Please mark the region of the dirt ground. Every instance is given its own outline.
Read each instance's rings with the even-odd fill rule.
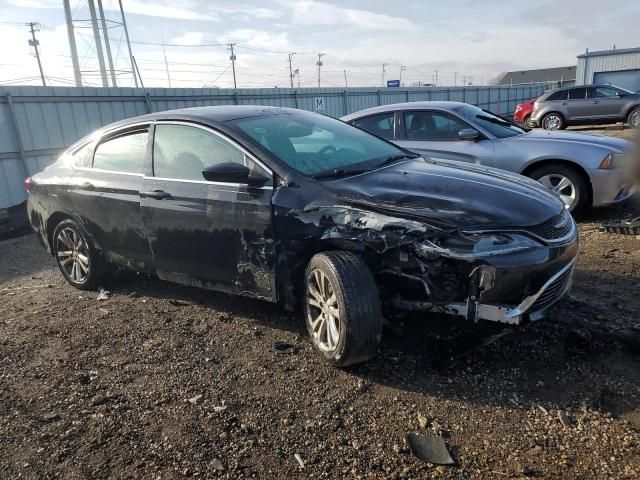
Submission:
[[[111,292],[109,300],[97,301],[97,292],[79,292],[66,284],[33,234],[0,242],[0,478],[139,478],[143,479],[200,478],[386,478],[505,479],[529,477],[551,479],[640,479],[640,357],[612,338],[594,335],[590,353],[576,354],[565,350],[566,336],[580,325],[592,330],[640,327],[640,237],[602,233],[598,228],[600,221],[640,215],[640,194],[632,199],[615,207],[594,210],[580,217],[581,254],[572,294],[554,308],[547,320],[518,328],[492,324],[472,325],[446,316],[415,318],[386,327],[379,355],[369,363],[342,371],[326,366],[313,351],[301,319],[265,303],[165,283],[149,276],[122,274],[106,286]],[[409,452],[405,439],[411,431],[443,436],[457,464],[452,467],[422,464]],[[273,350],[277,341],[295,345],[295,353],[282,355]],[[305,462],[302,470],[293,454]],[[624,136],[627,131],[606,130]]]

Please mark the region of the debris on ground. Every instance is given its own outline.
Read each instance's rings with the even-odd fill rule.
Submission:
[[[110,292],[100,287],[99,289],[99,293],[97,297],[97,300],[101,301],[106,300],[110,298]]]
[[[105,404],[109,399],[109,397],[101,394],[98,394],[93,398],[92,403],[93,405],[98,406]]]
[[[44,420],[49,421],[56,421],[60,419],[60,415],[57,413],[48,413],[43,416]]]
[[[304,469],[305,467],[305,465],[301,456],[299,456],[301,455],[297,453],[293,455],[295,456],[294,457],[298,463],[300,467],[300,469]]]
[[[226,404],[221,406],[214,406],[213,408],[214,412],[219,413],[220,413],[226,410],[227,408]]]
[[[196,404],[203,396],[202,394],[198,394],[193,397],[189,398],[188,401],[193,404]]]
[[[220,459],[214,458],[211,463],[211,467],[216,471],[223,472],[225,469]]]
[[[640,235],[640,217],[625,220],[603,222],[600,228],[604,231],[611,233],[623,234],[630,235]]]
[[[428,436],[413,432],[407,435],[407,439],[410,450],[415,457],[424,462],[439,465],[454,465],[455,463],[449,452],[443,437]]]
[[[584,328],[583,327],[573,329],[566,335],[564,345],[567,352],[574,355],[586,356],[605,351],[605,344],[610,343],[616,343],[626,346],[630,352],[637,355],[640,354],[640,328],[631,327],[627,328],[612,329],[594,328]]]
[[[295,347],[292,345],[288,343],[284,342],[277,342],[274,344],[274,348],[277,354],[293,354],[295,351]]]

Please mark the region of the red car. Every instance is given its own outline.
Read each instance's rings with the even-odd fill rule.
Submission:
[[[518,124],[530,129],[534,127],[529,121],[531,114],[533,110],[533,105],[537,97],[523,103],[517,105],[514,114],[514,121]]]

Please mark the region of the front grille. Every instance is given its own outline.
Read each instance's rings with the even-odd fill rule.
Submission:
[[[563,211],[544,222],[534,226],[524,227],[526,231],[544,240],[555,240],[563,238],[569,234],[573,227],[573,221],[569,212],[565,208]]]
[[[559,300],[569,287],[573,274],[574,266],[573,266],[564,272],[550,284],[547,287],[532,305],[529,309],[530,312],[541,310],[549,306]]]

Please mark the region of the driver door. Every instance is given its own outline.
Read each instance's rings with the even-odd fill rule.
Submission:
[[[202,175],[202,169],[216,164],[233,162],[242,164],[263,175],[273,179],[273,173],[230,139],[209,128],[185,122],[157,122],[153,130],[153,175],[144,179],[140,195],[143,220],[158,276],[165,280],[275,301],[275,249],[271,218],[272,182],[262,187],[251,187],[245,184],[206,181]]]
[[[434,159],[446,159],[490,166],[494,166],[494,149],[492,140],[484,138],[481,134],[477,140],[461,140],[458,136],[459,130],[474,128],[466,122],[448,112],[433,110],[422,111],[412,110],[402,113],[401,131],[394,143],[415,152]]]

